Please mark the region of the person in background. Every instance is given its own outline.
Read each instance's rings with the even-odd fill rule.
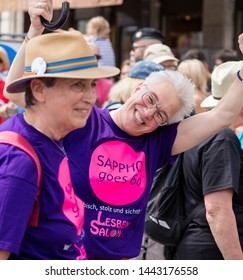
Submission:
[[[225,48],[220,50],[215,53],[213,58],[214,60],[214,68],[219,65],[225,62],[230,61],[238,61],[239,59],[239,57],[236,50],[231,49],[227,49]]]
[[[129,72],[131,68],[131,64],[129,59],[125,59],[121,64],[120,69],[120,73],[119,80],[121,80],[127,77],[128,77]]]
[[[125,103],[125,104],[116,110],[111,111],[94,106],[84,127],[71,132],[62,140],[68,157],[72,181],[76,195],[85,203],[84,235],[84,242],[88,259],[116,259],[133,258],[139,254],[144,231],[144,222],[147,203],[153,179],[157,169],[161,167],[167,162],[173,163],[179,153],[191,148],[231,124],[242,108],[243,102],[242,85],[243,67],[241,67],[232,86],[215,108],[207,112],[186,118],[193,108],[194,100],[194,85],[187,77],[178,71],[164,70],[152,73],[146,78]],[[23,53],[19,53],[15,65],[9,73],[6,82],[8,86],[14,78],[23,76]],[[240,48],[243,53],[243,33],[239,37]],[[35,27],[35,36],[43,31]],[[6,97],[12,96],[6,85]]]
[[[205,68],[203,64],[200,60],[196,59],[186,59],[181,62],[178,67],[178,71],[188,76],[188,78],[192,80],[196,86],[195,95],[194,94],[195,102],[195,106],[194,113],[199,113],[204,112],[207,110],[205,109],[200,106],[202,102],[210,93],[207,92],[207,74]]]
[[[125,103],[130,97],[136,89],[145,79],[151,73],[156,71],[160,71],[164,69],[162,66],[157,64],[150,61],[139,61],[134,64],[131,68],[127,77],[121,80],[120,80],[114,84],[109,93],[109,99],[107,103],[105,104],[104,108],[111,110],[117,109]]]
[[[237,127],[236,130],[236,134],[240,142],[241,148],[243,151],[243,126],[239,126],[241,127]]]
[[[202,50],[198,49],[190,49],[184,53],[181,57],[180,61],[182,62],[183,60],[190,59],[196,59],[200,60],[203,64],[205,68],[207,75],[207,92],[211,92],[211,73],[210,71],[208,62],[205,54]]]
[[[113,47],[110,38],[110,26],[109,22],[103,17],[101,16],[97,16],[92,18],[87,22],[86,29],[86,34],[90,36],[90,40],[97,44],[100,50],[100,54],[101,58],[99,60],[99,65],[102,66],[116,66],[115,55]]]
[[[97,98],[96,103],[96,105],[101,109],[108,100],[109,96],[109,92],[114,83],[114,80],[109,78],[110,79],[104,78],[97,79],[97,80],[95,88]],[[85,38],[90,47],[93,51],[95,56],[96,57],[98,62],[102,58],[100,54],[100,49],[98,45],[91,40],[90,41],[90,37],[85,36]]]
[[[167,45],[161,44],[153,44],[146,49],[144,53],[144,60],[147,61],[151,61],[155,63],[160,64],[165,68],[163,69],[176,70],[177,70],[179,59],[176,58],[169,47]]]
[[[0,47],[0,124],[8,118],[17,113],[17,109],[15,105],[6,98],[4,97],[3,93],[5,82],[6,74],[9,69],[10,65],[9,59],[7,53],[3,47]]]
[[[18,113],[19,112],[23,112],[22,108],[18,107],[13,103],[9,101],[8,102],[3,104],[3,105],[0,106],[0,124],[2,123],[9,118],[14,115]]]
[[[119,74],[119,69],[112,67],[98,67],[96,58],[81,33],[77,31],[62,31],[36,36],[44,30],[40,18],[42,16],[49,21],[52,15],[52,2],[29,1],[29,8],[31,25],[24,41],[19,50],[9,71],[10,75],[12,67],[24,65],[25,72],[19,78],[15,77],[7,86],[7,90],[13,95],[18,95],[25,90],[25,112],[14,116],[5,121],[0,127],[1,132],[8,131],[16,132],[28,140],[36,152],[41,165],[41,179],[39,204],[35,204],[38,191],[37,171],[35,163],[28,154],[12,145],[0,143],[0,214],[1,218],[0,235],[0,259],[31,260],[56,260],[60,259],[73,260],[81,260],[87,258],[83,242],[84,203],[76,194],[71,180],[67,154],[63,145],[63,137],[73,130],[85,126],[96,100],[95,87],[96,79]],[[36,209],[38,223],[32,226],[29,222],[33,209]],[[24,53],[24,60],[19,60],[18,54],[22,57]]]
[[[184,182],[183,187],[185,204],[184,205],[186,213],[190,213],[202,200],[206,205],[194,218],[190,223],[186,231],[178,245],[174,248],[166,246],[165,251],[167,258],[179,260],[243,260],[243,191],[242,187],[243,183],[243,153],[240,147],[239,141],[234,131],[235,128],[243,124],[243,108],[230,126],[215,134],[193,148],[184,152],[183,161]],[[237,62],[226,62],[215,68],[212,73],[212,95],[206,98],[201,104],[204,108],[211,109],[215,107],[235,80],[235,74],[239,68],[243,67],[243,61]],[[172,255],[169,258],[169,251]]]
[[[5,104],[3,103],[8,103],[8,99],[5,98],[3,94],[3,92],[5,81],[5,77],[4,73],[9,70],[10,64],[7,52],[5,50],[3,47],[0,47],[0,105]]]
[[[138,61],[143,60],[144,56],[144,53],[147,47],[153,44],[158,44],[158,43],[162,44],[166,41],[164,36],[158,29],[150,27],[145,27],[140,29],[133,35],[132,40],[132,49],[130,52],[130,60],[131,64],[133,64]]]

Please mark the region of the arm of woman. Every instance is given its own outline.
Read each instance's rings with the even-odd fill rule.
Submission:
[[[182,152],[191,148],[201,142],[208,137],[216,133],[222,129],[230,126],[236,117],[240,112],[243,106],[243,84],[240,80],[236,74],[236,78],[232,85],[229,88],[224,96],[217,105],[212,110],[203,113],[197,114],[182,121],[178,126],[177,136],[173,145],[172,154],[174,155]],[[243,32],[239,37],[239,42],[243,42]],[[243,79],[243,68],[240,69],[240,75]],[[243,44],[239,44],[240,49],[243,54]]]
[[[11,253],[6,251],[0,250],[0,260],[7,260],[9,258],[10,254]]]
[[[203,141],[210,136],[218,132],[224,128],[229,127],[240,112],[243,106],[243,83],[237,78],[230,87],[227,92],[218,104],[218,105],[211,110],[207,112],[200,113],[181,121],[179,125],[178,124],[177,135],[173,144],[172,153],[173,155],[178,154],[187,150],[193,147]],[[240,74],[243,78],[243,68],[240,68]]]
[[[243,260],[243,254],[240,243],[239,238],[235,215],[232,208],[233,189],[227,189],[205,194],[204,198],[206,210],[206,218],[210,227],[212,233],[216,243],[223,256],[227,260]]]
[[[20,47],[13,61],[9,71],[5,82],[4,93],[3,93],[5,97],[17,105],[23,108],[25,107],[24,92],[19,94],[12,94],[7,91],[7,85],[14,80],[22,77],[24,72],[24,67],[25,51],[26,45],[28,41],[37,36],[42,34],[44,28],[41,22],[40,17],[41,16],[50,21],[52,17],[53,13],[52,0],[29,0],[29,6],[28,10],[31,22],[26,38]],[[39,5],[40,1],[42,4],[41,8]]]

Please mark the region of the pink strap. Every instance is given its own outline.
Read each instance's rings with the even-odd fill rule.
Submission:
[[[4,131],[0,132],[0,143],[3,143],[12,145],[17,147],[25,152],[32,158],[36,165],[37,169],[38,189],[37,195],[35,201],[33,210],[30,221],[30,225],[33,226],[37,226],[38,222],[39,210],[39,200],[41,181],[41,167],[38,156],[37,155],[34,149],[30,143],[24,137],[17,133],[12,131]]]

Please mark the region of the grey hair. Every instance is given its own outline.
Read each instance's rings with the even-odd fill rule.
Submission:
[[[172,84],[175,89],[177,93],[181,103],[181,107],[179,111],[173,116],[170,118],[168,122],[169,124],[177,122],[183,119],[191,114],[195,106],[194,96],[195,92],[195,84],[186,76],[180,72],[179,71],[165,70],[161,70],[163,71],[153,72],[146,78],[144,82],[147,86],[151,86],[159,83],[163,80],[169,81]]]

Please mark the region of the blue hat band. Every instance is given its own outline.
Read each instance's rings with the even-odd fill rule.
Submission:
[[[43,62],[38,69],[38,65],[37,64],[37,69],[33,70],[33,66],[27,66],[26,65],[24,74],[26,75],[43,74],[50,74],[59,73],[78,70],[82,69],[86,69],[96,67],[98,66],[96,57],[94,56],[86,56],[88,57],[83,57],[79,58],[71,59],[55,62],[50,63],[46,63],[46,65],[44,69],[43,68]]]

